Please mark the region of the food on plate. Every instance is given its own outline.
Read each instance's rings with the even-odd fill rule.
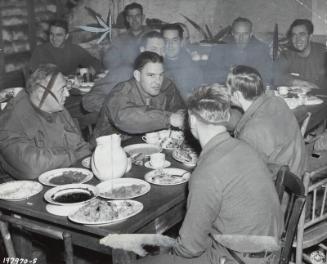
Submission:
[[[175,149],[172,154],[174,159],[183,163],[189,163],[196,164],[198,158],[196,152],[194,151],[190,148],[184,148],[182,149]]]
[[[161,142],[161,144],[162,148],[167,149],[174,149],[180,147],[182,143],[182,140],[181,139],[173,138],[164,138]]]
[[[105,192],[101,192],[100,195],[116,199],[123,199],[127,197],[132,197],[140,195],[146,187],[144,184],[131,184],[133,185],[125,186],[115,187],[110,190]]]
[[[122,201],[118,203],[96,199],[82,207],[70,217],[76,219],[83,221],[92,223],[112,221],[124,218],[134,213],[134,209],[133,204],[129,201]]]
[[[173,175],[163,170],[156,170],[152,178],[153,183],[158,184],[176,184],[182,182],[184,182],[184,178],[180,175]]]
[[[36,182],[30,181],[12,181],[10,182],[4,183],[0,185],[0,199],[13,200],[25,199],[38,193],[42,190],[42,185]]]
[[[71,188],[73,189],[65,189],[54,194],[53,197],[52,197],[55,202],[62,203],[77,203],[81,202],[86,201],[94,197],[94,195],[90,190],[75,188]]]
[[[77,171],[64,171],[62,174],[52,178],[53,179],[50,179],[49,183],[56,185],[61,185],[68,184],[79,183],[83,181],[87,176],[81,172]]]

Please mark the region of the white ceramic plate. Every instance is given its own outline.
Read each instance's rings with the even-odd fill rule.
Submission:
[[[196,166],[197,159],[198,159],[197,155],[194,151],[186,149],[174,149],[172,153],[172,157],[176,160],[188,166]]]
[[[305,105],[314,105],[323,103],[323,100],[315,96],[308,96],[305,100]]]
[[[49,171],[48,171],[42,174],[38,178],[41,183],[48,186],[59,186],[67,184],[73,184],[84,183],[92,179],[93,177],[93,173],[89,170],[82,168],[59,168],[61,169],[57,169]],[[64,177],[63,174],[67,174]]]
[[[163,149],[170,150],[178,148],[181,146],[184,140],[184,135],[183,131],[175,130],[160,130],[162,131],[158,131],[161,143],[161,146]]]
[[[47,191],[44,195],[44,199],[51,204],[62,205],[84,204],[91,200],[96,198],[98,195],[98,189],[94,186],[86,184],[68,184],[66,185],[58,186],[51,189]],[[66,198],[69,197],[71,198]]]
[[[61,216],[67,216],[74,213],[80,208],[84,205],[83,204],[71,205],[68,206],[62,205],[47,204],[46,207],[46,211],[54,215]]]
[[[148,162],[145,162],[144,166],[147,168],[153,169],[157,169],[158,168],[153,168],[150,162],[151,161],[146,161]],[[163,168],[166,168],[170,166],[171,164],[169,161],[165,160]]]
[[[96,225],[111,224],[119,222],[127,219],[137,214],[143,210],[143,204],[137,201],[131,200],[121,200],[105,201],[97,199],[85,205],[67,218],[76,223],[88,225]]]
[[[190,177],[190,172],[187,171],[182,169],[176,168],[166,168],[164,169],[160,169],[151,171],[145,174],[145,180],[153,184],[160,185],[176,185],[184,183],[188,181]],[[179,176],[174,176],[174,175],[178,175]]]
[[[91,168],[91,156],[84,158],[81,162],[82,166],[89,169]]]
[[[141,143],[143,144],[135,144],[124,147],[124,151],[128,153],[131,157],[134,154],[141,153],[145,156],[152,155],[150,154],[161,152],[162,150],[163,149],[159,146],[151,144]]]
[[[1,91],[0,94],[0,102],[7,99],[7,97],[15,97],[20,91],[24,89],[23,87],[10,87],[12,88],[7,88]]]
[[[0,185],[0,199],[7,200],[20,200],[27,199],[32,196],[33,196],[42,191],[43,187],[40,183],[33,181],[20,180],[16,181],[12,181],[1,184]]]
[[[118,178],[116,179],[109,180],[101,183],[96,186],[99,192],[99,196],[108,199],[130,199],[141,196],[149,192],[151,187],[149,183],[148,183],[143,180],[135,178]]]

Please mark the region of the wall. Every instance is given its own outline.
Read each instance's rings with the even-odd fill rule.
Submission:
[[[312,12],[301,5],[298,1],[303,1],[310,9],[312,5],[312,0],[134,0],[144,6],[144,12],[147,18],[158,18],[164,21],[171,22],[182,22],[186,23],[191,31],[192,41],[198,41],[202,38],[198,33],[180,14],[184,14],[203,26],[208,23],[210,29],[215,33],[219,31],[219,29],[228,25],[232,22],[235,17],[242,16],[247,17],[254,22],[254,28],[255,32],[273,32],[274,24],[278,23],[280,32],[285,33],[291,22],[296,18],[312,18]],[[117,9],[122,10],[124,6],[134,1],[132,0],[95,0],[89,1],[85,0],[81,0],[79,5],[72,14],[70,20],[72,26],[94,22],[84,10],[84,6],[90,6],[105,17],[109,6],[115,9],[114,16],[117,16]]]

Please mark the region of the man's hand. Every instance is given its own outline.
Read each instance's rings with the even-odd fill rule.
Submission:
[[[170,125],[181,129],[184,127],[185,112],[182,110],[177,111],[176,113],[172,113],[170,117]]]

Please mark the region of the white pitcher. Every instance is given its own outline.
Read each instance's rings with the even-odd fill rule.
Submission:
[[[92,156],[91,167],[93,172],[99,180],[103,181],[112,179],[122,177],[128,168],[128,162],[126,154],[121,146],[121,138],[117,133],[112,135],[104,136],[96,138],[97,146]]]

